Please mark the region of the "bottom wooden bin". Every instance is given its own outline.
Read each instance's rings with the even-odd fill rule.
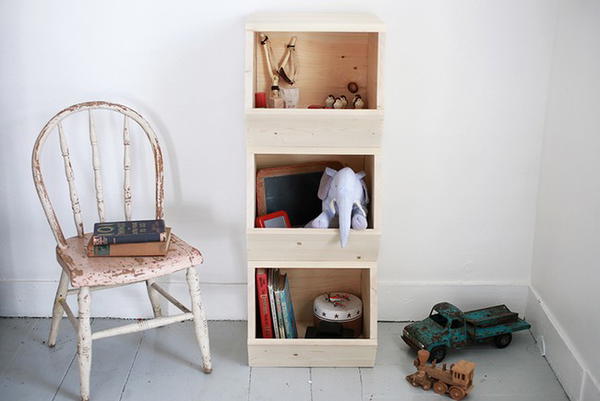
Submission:
[[[368,262],[300,262],[250,261],[248,265],[248,358],[250,366],[341,367],[369,367],[374,366],[377,347],[377,309],[376,264]],[[255,274],[258,267],[271,268],[279,268],[288,275],[299,338],[260,338],[259,321],[256,311]],[[313,325],[313,302],[315,297],[329,291],[339,291],[348,292],[361,297],[363,304],[363,313],[362,332],[359,338],[333,339],[304,339],[307,326]]]

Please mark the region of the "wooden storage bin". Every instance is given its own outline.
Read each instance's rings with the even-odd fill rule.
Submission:
[[[270,40],[275,60],[279,60],[283,54],[291,37],[297,37],[296,48],[296,56],[298,64],[298,80],[293,87],[301,90],[297,109],[305,109],[310,105],[323,105],[325,98],[330,94],[337,96],[345,95],[351,102],[354,95],[347,88],[348,82],[355,82],[358,86],[358,92],[366,103],[365,109],[378,109],[377,84],[379,57],[379,32],[254,32],[253,38],[254,56],[254,92],[269,92],[271,85],[271,79],[266,67],[264,52],[260,44],[260,33],[266,34]],[[280,79],[280,87],[292,87],[284,81]],[[352,111],[351,109],[331,110],[338,112]]]
[[[342,153],[338,150],[331,149],[321,153],[306,154],[288,153],[248,153],[248,181],[250,185],[248,189],[247,232],[247,248],[249,260],[273,260],[280,261],[289,260],[306,261],[323,260],[339,261],[343,260],[360,261],[375,261],[378,255],[380,234],[379,229],[379,208],[377,174],[378,154],[376,150],[368,152],[364,149],[357,150],[363,154]],[[259,169],[264,168],[303,163],[312,161],[337,161],[358,171],[364,170],[367,174],[365,178],[369,192],[370,200],[368,218],[369,227],[364,231],[351,230],[346,248],[341,248],[339,240],[339,229],[283,228],[279,229],[267,228],[255,228],[256,208],[256,173]],[[320,152],[324,149],[316,149]]]
[[[293,21],[287,15],[273,14],[263,14],[250,17],[246,24],[245,103],[248,146],[348,146],[379,146],[383,123],[382,66],[385,29],[381,21],[369,14],[296,14]],[[274,63],[278,63],[287,43],[291,36],[297,36],[298,81],[294,86],[300,89],[300,97],[297,109],[267,109],[255,108],[254,97],[256,92],[269,92],[271,81],[265,65],[264,52],[260,45],[260,32],[269,35],[274,54]],[[337,96],[345,95],[350,103],[354,96],[347,88],[348,82],[356,82],[359,88],[358,92],[366,103],[365,109],[307,109],[307,105],[323,105],[326,97],[330,94]],[[280,87],[290,87],[284,81],[280,80]]]
[[[248,268],[248,283],[254,283],[255,269],[261,267],[279,268],[288,275],[298,331],[299,339],[269,339],[257,338],[255,333],[260,323],[256,311],[256,294],[254,285],[248,285],[248,338],[249,362],[251,366],[373,366],[377,341],[377,312],[375,292],[376,269],[375,264],[360,263],[291,262],[279,263],[250,261]],[[359,296],[363,303],[363,331],[360,337],[355,339],[304,339],[306,328],[313,324],[312,306],[315,297],[328,291],[345,291]]]

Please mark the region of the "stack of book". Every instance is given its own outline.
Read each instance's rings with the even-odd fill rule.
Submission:
[[[171,229],[165,226],[164,220],[136,220],[132,221],[104,222],[94,224],[94,230],[87,247],[87,255],[91,257],[96,256],[164,256],[168,251],[171,235]]]
[[[298,336],[292,301],[291,298],[289,282],[287,274],[282,274],[279,269],[272,269],[258,268],[256,271],[256,290],[257,294],[258,308],[262,338],[297,338]]]

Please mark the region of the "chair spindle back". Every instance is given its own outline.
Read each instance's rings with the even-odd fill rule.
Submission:
[[[61,249],[66,246],[66,241],[48,194],[41,171],[40,158],[42,148],[49,134],[57,127],[61,151],[73,215],[78,237],[83,237],[84,231],[79,198],[75,184],[75,180],[67,141],[62,124],[63,120],[73,114],[84,111],[88,111],[89,134],[92,156],[96,201],[99,221],[105,221],[104,197],[102,182],[102,171],[94,115],[94,110],[103,109],[119,113],[124,116],[123,129],[123,200],[125,220],[131,220],[132,199],[131,176],[131,156],[130,152],[131,142],[129,128],[129,120],[133,120],[144,131],[153,151],[155,168],[155,218],[159,219],[163,218],[164,204],[164,178],[162,153],[155,132],[144,118],[132,109],[122,105],[100,101],[76,104],[63,110],[50,119],[38,136],[34,146],[32,157],[32,169],[35,186],[43,208],[58,245]]]

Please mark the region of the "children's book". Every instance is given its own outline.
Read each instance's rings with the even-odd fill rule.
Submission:
[[[267,269],[259,268],[256,271],[256,287],[257,299],[260,322],[262,338],[273,338],[273,329],[271,317],[269,296],[268,293],[268,286]]]
[[[271,318],[272,316],[273,333],[275,338],[280,338],[279,326],[278,321],[276,308],[274,288],[274,269],[266,269],[268,270],[267,274],[268,278],[268,295],[270,306]]]
[[[274,280],[275,286],[274,288],[276,305],[281,338],[297,338],[297,331],[296,324],[290,290],[289,282],[287,274],[281,274],[279,269],[275,269],[274,276],[275,276]]]
[[[282,294],[283,283],[282,278],[279,272],[279,269],[274,269],[274,291],[275,303],[278,325],[279,334],[279,338],[286,338],[285,325],[283,312],[282,307],[281,292]]]

